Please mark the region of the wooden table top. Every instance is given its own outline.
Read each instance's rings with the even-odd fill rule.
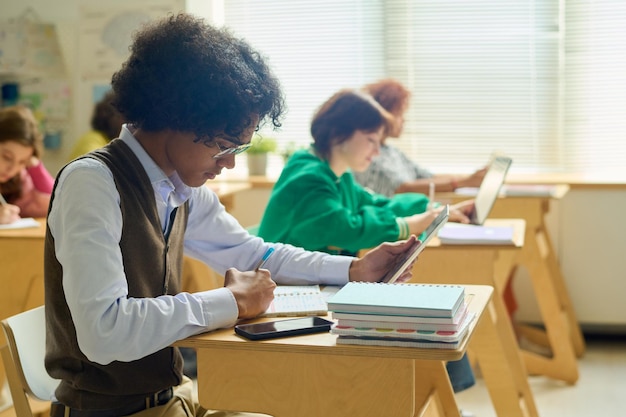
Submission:
[[[213,348],[226,349],[230,351],[259,351],[312,354],[321,354],[337,356],[359,356],[433,360],[456,360],[462,357],[467,347],[470,337],[466,337],[462,344],[456,349],[412,348],[381,346],[336,345],[337,336],[329,333],[321,333],[257,341],[251,341],[237,335],[232,327],[201,334],[176,342],[176,346],[195,348]],[[471,325],[468,333],[470,336],[491,298],[493,291],[493,287],[484,285],[466,285],[466,298],[469,310],[476,314],[476,318]],[[274,321],[278,318],[259,318],[245,322]],[[333,320],[328,314],[325,318]]]

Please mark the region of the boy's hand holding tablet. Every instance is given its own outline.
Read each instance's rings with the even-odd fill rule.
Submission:
[[[400,279],[407,270],[412,266],[420,252],[424,249],[426,245],[438,231],[447,221],[449,216],[449,205],[446,205],[439,214],[427,228],[424,232],[424,238],[422,241],[418,240],[407,250],[405,256],[399,258],[397,263],[383,278],[380,282],[387,283],[393,283]]]

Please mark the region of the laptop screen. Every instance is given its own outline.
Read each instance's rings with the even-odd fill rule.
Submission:
[[[488,170],[484,177],[477,194],[475,198],[475,208],[470,219],[471,224],[483,225],[489,214],[499,194],[509,168],[512,163],[512,159],[505,156],[497,156],[493,158]]]

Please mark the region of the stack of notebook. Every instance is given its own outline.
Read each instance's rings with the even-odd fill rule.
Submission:
[[[337,335],[337,344],[346,344],[431,348],[456,349],[467,335],[469,326],[475,316],[467,310],[463,286],[452,285],[416,284],[394,284],[350,282],[328,300],[328,309],[337,321],[330,332]]]

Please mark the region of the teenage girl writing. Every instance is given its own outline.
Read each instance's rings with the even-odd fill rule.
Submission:
[[[53,184],[53,179],[40,160],[42,145],[42,135],[38,129],[37,122],[29,108],[22,106],[14,106],[0,109],[0,192],[2,196],[0,203],[0,224],[12,223],[22,217],[42,217],[46,216]]]

